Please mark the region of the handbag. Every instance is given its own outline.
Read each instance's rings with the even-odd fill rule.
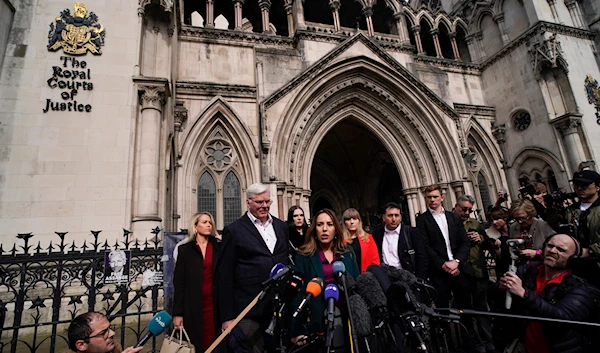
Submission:
[[[170,336],[165,338],[161,347],[160,353],[195,353],[195,347],[191,342],[187,333],[184,328],[179,329],[175,328]],[[179,334],[179,340],[173,337],[176,331],[180,331]],[[184,334],[185,336],[185,340],[182,339]]]

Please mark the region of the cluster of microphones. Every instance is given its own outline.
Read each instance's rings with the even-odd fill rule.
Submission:
[[[343,261],[334,261],[333,268],[335,282],[324,287],[323,279],[316,277],[311,279],[306,283],[305,296],[297,307],[287,311],[295,318],[308,308],[312,300],[323,293],[326,304],[326,310],[324,314],[326,332],[316,333],[319,338],[324,340],[327,348],[332,346],[334,331],[335,306],[342,298],[347,306],[348,317],[355,351],[362,348],[370,352],[375,344],[381,349],[394,351],[398,343],[394,326],[399,327],[401,332],[414,342],[414,347],[426,352],[429,338],[428,317],[439,317],[449,320],[459,320],[455,315],[438,315],[428,306],[422,304],[415,293],[421,293],[416,289],[428,287],[426,283],[408,271],[391,267],[373,265],[355,279],[347,274]],[[270,278],[262,284],[264,289],[278,282],[283,293],[283,305],[289,304],[304,284],[303,274],[294,272],[291,267],[278,263],[272,269]],[[276,318],[281,316],[284,311],[280,308],[275,310],[275,315],[267,333],[273,335]],[[307,338],[307,342],[315,342],[316,339]]]
[[[362,347],[369,353],[375,344],[381,349],[394,351],[397,344],[394,326],[400,327],[401,331],[415,342],[416,347],[422,351],[427,351],[428,333],[427,317],[443,317],[447,319],[458,320],[456,316],[445,316],[434,313],[430,307],[421,304],[415,294],[415,288],[426,285],[422,280],[417,278],[410,272],[392,267],[372,265],[355,279],[347,274],[343,261],[336,261],[332,264],[335,283],[328,284],[324,289],[324,280],[317,277],[313,278],[306,284],[305,295],[297,308],[287,308],[304,285],[303,274],[294,272],[292,267],[278,263],[272,268],[269,279],[262,283],[263,289],[260,299],[264,299],[271,289],[276,288],[280,296],[279,307],[274,308],[274,318],[265,333],[272,335],[285,332],[284,328],[275,329],[277,325],[282,325],[284,321],[277,321],[289,311],[294,319],[309,307],[311,301],[323,293],[326,304],[326,311],[324,315],[326,332],[315,333],[314,337],[307,339],[309,343],[324,339],[326,348],[331,347],[334,337],[335,306],[342,298],[347,308],[355,353]],[[166,311],[161,311],[154,316],[146,327],[146,331],[135,347],[140,347],[151,338],[159,335],[171,324],[172,318]]]

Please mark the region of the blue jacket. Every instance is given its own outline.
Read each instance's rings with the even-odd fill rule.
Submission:
[[[324,314],[326,307],[323,290],[319,296],[311,300],[309,308],[310,312],[310,324],[307,331],[304,325],[307,322],[306,317],[306,308],[292,322],[292,337],[309,333],[324,332]],[[291,313],[295,312],[303,298],[306,296],[306,285],[312,278],[319,277],[325,281],[324,275],[319,253],[315,252],[312,256],[297,254],[295,262],[294,273],[301,274],[304,280],[304,284],[291,306]],[[358,277],[359,271],[355,254],[351,247],[347,247],[347,252],[339,254],[339,261],[343,261],[347,273],[354,278]]]

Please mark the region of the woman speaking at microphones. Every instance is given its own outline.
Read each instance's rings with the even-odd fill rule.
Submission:
[[[299,248],[295,263],[295,272],[304,274],[306,284],[301,290],[291,306],[293,311],[301,310],[293,316],[291,333],[292,341],[299,346],[309,343],[311,334],[322,333],[326,330],[325,320],[326,302],[322,291],[315,291],[316,283],[321,281],[323,285],[322,290],[326,286],[335,282],[333,267],[334,261],[340,261],[344,263],[347,273],[353,277],[357,277],[359,273],[356,257],[352,249],[345,244],[342,229],[333,211],[329,209],[323,209],[316,213],[306,234],[304,244]],[[337,302],[336,306],[345,314],[344,306]],[[313,294],[317,295],[313,298],[309,298]],[[305,306],[300,308],[301,304]]]

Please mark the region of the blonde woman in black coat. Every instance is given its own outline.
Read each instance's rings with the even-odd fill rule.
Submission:
[[[177,260],[174,275],[174,294],[173,323],[176,328],[184,327],[197,351],[205,351],[212,343],[216,337],[218,316],[217,309],[217,301],[218,297],[216,287],[218,273],[217,268],[221,242],[217,238],[214,220],[211,214],[207,212],[193,214],[188,232],[190,241],[179,247]]]

